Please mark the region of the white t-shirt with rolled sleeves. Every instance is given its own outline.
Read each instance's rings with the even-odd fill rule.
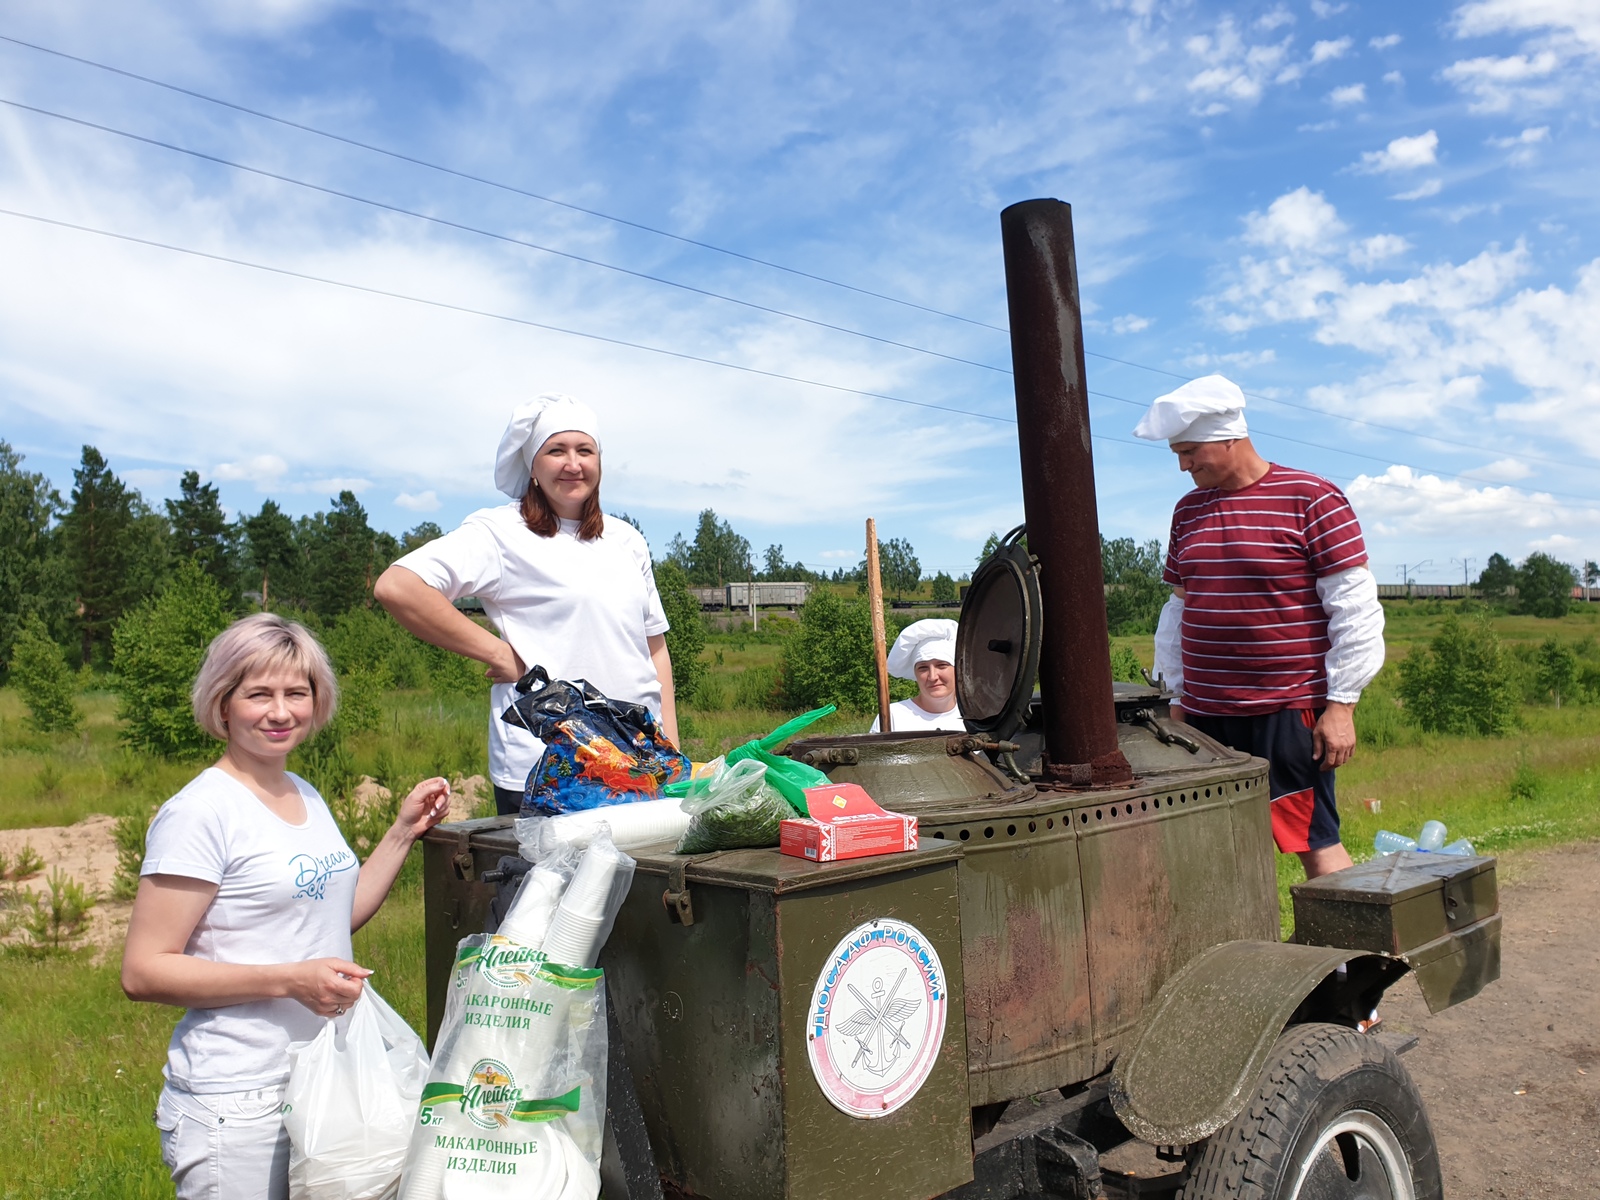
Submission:
[[[451,600],[473,596],[527,667],[544,666],[551,679],[585,680],[613,700],[642,704],[659,717],[662,693],[646,640],[669,629],[654,580],[650,552],[643,536],[628,523],[607,517],[601,537],[583,542],[577,536],[579,522],[562,520],[558,534],[543,538],[527,528],[517,502],[471,513],[459,528],[401,557],[395,564],[410,570]],[[524,729],[507,724],[500,717],[516,697],[514,684],[496,684],[491,688],[489,743],[490,776],[495,786],[520,791],[543,753],[543,743]]]
[[[216,884],[219,890],[192,933],[184,952],[199,959],[236,964],[271,964],[332,957],[350,960],[352,911],[360,865],[314,787],[291,774],[305,804],[306,821],[295,826],[276,815],[239,781],[213,766],[161,806],[149,828],[141,874],[182,876]],[[326,1021],[293,998],[278,998],[208,1009],[189,1008],[174,1029],[164,1073],[172,1084],[195,1093],[231,1092],[280,1085],[288,1079],[287,1046],[316,1036]]]

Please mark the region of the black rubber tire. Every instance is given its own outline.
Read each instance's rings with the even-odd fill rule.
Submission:
[[[1365,1109],[1388,1126],[1409,1162],[1417,1200],[1443,1200],[1437,1148],[1421,1095],[1395,1054],[1375,1038],[1336,1024],[1292,1025],[1278,1041],[1250,1102],[1230,1123],[1214,1134],[1191,1160],[1189,1176],[1181,1193],[1182,1200],[1286,1200],[1303,1159],[1315,1152],[1318,1135],[1344,1113]]]

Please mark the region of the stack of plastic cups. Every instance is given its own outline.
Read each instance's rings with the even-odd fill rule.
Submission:
[[[546,961],[573,967],[592,968],[597,960],[611,914],[607,911],[616,878],[625,860],[615,851],[606,852],[600,847],[591,847],[583,856],[578,869],[556,911],[542,946]]]
[[[580,848],[587,847],[602,825],[609,827],[612,841],[619,849],[678,839],[688,827],[691,819],[675,798],[614,805],[547,818],[549,831],[559,840]]]

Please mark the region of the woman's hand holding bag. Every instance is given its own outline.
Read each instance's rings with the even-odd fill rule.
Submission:
[[[289,1179],[291,1200],[388,1200],[398,1194],[400,1174],[429,1062],[421,1041],[408,1024],[368,986],[345,1020],[330,1021],[312,1041],[290,1047],[291,1073],[285,1097],[284,1122],[291,1140]]]

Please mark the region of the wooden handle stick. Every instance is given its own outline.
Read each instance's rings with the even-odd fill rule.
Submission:
[[[879,728],[884,733],[891,732],[889,679],[888,675],[886,637],[878,543],[874,518],[868,518],[866,524],[867,577],[876,670],[879,710]]]

